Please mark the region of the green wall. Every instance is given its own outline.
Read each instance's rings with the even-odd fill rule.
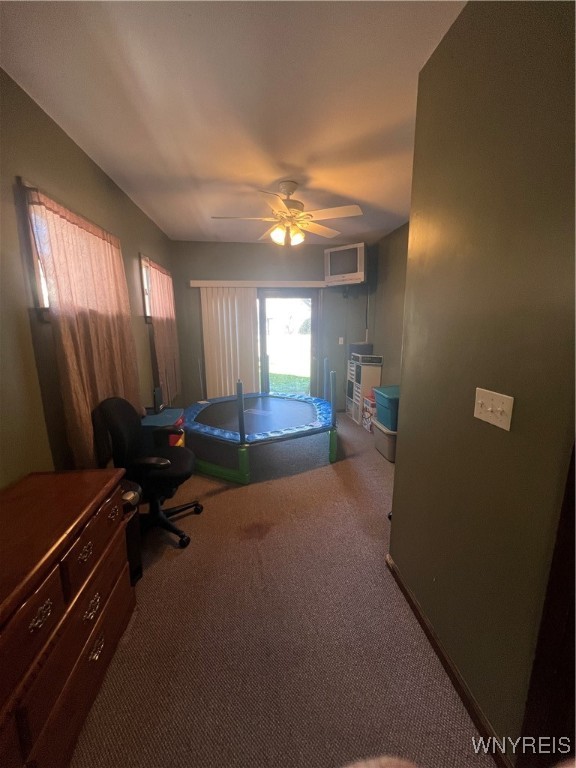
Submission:
[[[377,288],[374,300],[375,311],[373,340],[374,344],[374,354],[383,355],[383,361],[381,382],[382,386],[396,385],[400,383],[403,322],[409,227],[406,223],[392,232],[379,243],[378,260],[378,277]]]
[[[2,122],[0,153],[1,161],[1,247],[0,412],[0,488],[31,471],[49,470],[66,464],[67,454],[63,441],[61,410],[63,406],[57,385],[49,324],[40,324],[34,314],[27,269],[20,240],[14,193],[15,177],[22,177],[56,199],[119,237],[121,241],[132,311],[142,396],[144,403],[151,402],[152,380],[147,326],[144,322],[139,267],[139,251],[144,252],[161,263],[168,264],[170,241],[34,102],[0,69],[0,91]],[[41,365],[42,389],[38,377],[34,345]],[[51,423],[50,440],[45,420]],[[42,398],[46,402],[46,419]]]
[[[407,276],[398,441],[390,553],[404,579],[497,735],[515,737],[520,730],[574,433],[574,4],[534,2],[470,3],[466,6],[420,74]],[[473,418],[476,386],[516,397],[510,433]]]

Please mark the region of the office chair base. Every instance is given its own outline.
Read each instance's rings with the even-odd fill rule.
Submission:
[[[160,515],[164,517],[166,525],[159,523],[165,528],[175,533],[179,538],[178,544],[180,548],[184,548],[188,546],[190,542],[190,537],[171,523],[168,518],[191,509],[193,514],[200,514],[204,507],[196,500],[191,502],[164,510],[160,510]]]
[[[195,501],[167,509],[162,510],[163,514],[168,518],[169,518],[180,513],[191,509],[193,514],[200,514],[203,510],[203,505],[196,500]]]
[[[158,526],[178,537],[178,546],[185,549],[189,544],[191,539],[185,532],[172,523],[169,518],[173,516],[188,510],[192,510],[193,514],[200,514],[204,507],[196,500],[188,503],[167,509],[163,509],[157,499],[151,500],[149,514],[143,517],[149,518],[146,522],[148,527]]]

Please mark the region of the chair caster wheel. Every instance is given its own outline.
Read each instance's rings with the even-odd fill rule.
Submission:
[[[189,545],[191,540],[189,536],[185,535],[184,535],[179,538],[179,540],[178,544],[180,548],[185,548]]]
[[[199,504],[198,504],[194,506],[193,510],[194,514],[200,514],[203,510],[203,505]]]
[[[387,516],[388,518],[388,520],[392,520],[392,512],[389,512]]]

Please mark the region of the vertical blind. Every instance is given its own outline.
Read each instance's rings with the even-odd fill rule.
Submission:
[[[237,379],[242,380],[245,392],[259,392],[257,293],[257,288],[201,287],[201,300],[207,398],[235,395]]]

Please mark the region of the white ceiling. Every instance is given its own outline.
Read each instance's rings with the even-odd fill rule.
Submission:
[[[214,221],[211,216],[267,216],[269,211],[256,190],[278,191],[279,180],[292,179],[301,184],[296,195],[308,210],[358,202],[364,216],[323,222],[343,233],[332,241],[308,234],[308,243],[373,242],[408,220],[418,73],[465,4],[461,2],[343,2],[328,0],[317,2],[195,2],[1,2],[0,64],[12,77],[169,237],[181,240],[255,242],[269,225],[260,222]]]

